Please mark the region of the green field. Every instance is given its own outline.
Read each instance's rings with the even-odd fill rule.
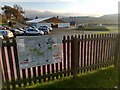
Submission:
[[[112,25],[114,26],[107,26],[105,27],[112,31],[118,31],[118,26],[116,25]]]
[[[77,30],[90,31],[111,31],[118,30],[118,25],[106,25],[102,26],[101,27],[99,26],[91,26],[93,27],[88,26],[84,27],[79,27],[75,29]]]
[[[86,31],[109,31],[109,29],[105,27],[85,27],[83,28],[77,28],[77,30]]]

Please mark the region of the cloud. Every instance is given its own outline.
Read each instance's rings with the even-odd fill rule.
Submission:
[[[77,2],[79,0],[2,0],[2,2]]]

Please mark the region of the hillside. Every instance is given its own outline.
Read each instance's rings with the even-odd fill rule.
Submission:
[[[85,23],[92,24],[118,24],[118,15],[116,14],[112,14],[110,15],[106,15],[99,17],[93,17],[85,16],[81,17],[83,16],[75,17],[70,17],[60,18],[63,20],[67,22],[68,22],[74,21],[78,24],[82,23],[80,24],[84,23],[85,25]]]

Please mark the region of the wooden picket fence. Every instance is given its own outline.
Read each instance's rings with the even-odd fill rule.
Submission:
[[[102,68],[102,67],[106,67],[110,65],[114,64],[115,48],[116,38],[116,34],[89,34],[87,35],[64,36],[62,42],[62,48],[63,46],[62,53],[62,62],[59,63],[55,63],[41,66],[33,67],[25,69],[19,69],[19,64],[18,57],[16,40],[15,38],[9,39],[8,38],[3,40],[2,48],[0,49],[0,53],[2,72],[2,83],[3,83],[2,87],[7,89],[12,88],[25,87],[25,86],[43,82],[48,82],[52,80],[59,79],[64,77],[73,76],[73,78],[77,78],[77,74],[84,73],[88,71],[90,71]]]

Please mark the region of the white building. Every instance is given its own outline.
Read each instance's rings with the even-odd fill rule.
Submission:
[[[51,17],[47,18],[42,18],[34,19],[26,22],[31,26],[34,26],[39,27],[45,25],[55,28],[66,28],[70,27],[70,23],[68,23],[58,18],[54,17]]]

